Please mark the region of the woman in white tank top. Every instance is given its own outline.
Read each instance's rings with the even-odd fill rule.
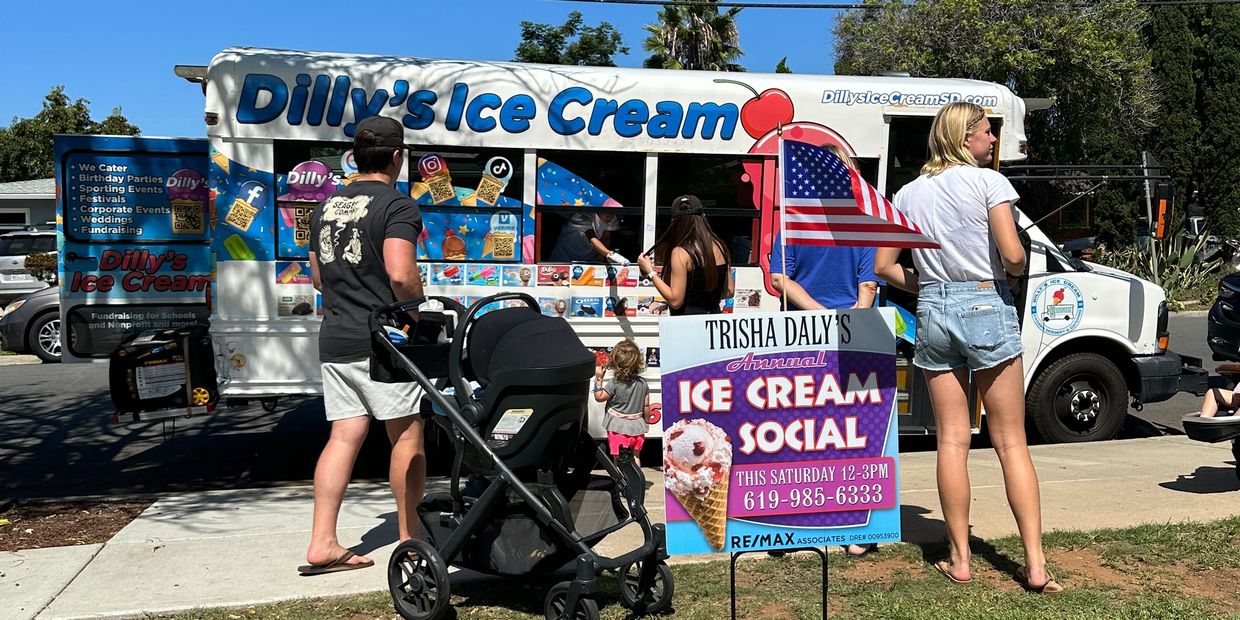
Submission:
[[[1006,490],[1024,545],[1025,563],[1013,577],[1028,590],[1045,594],[1063,591],[1047,569],[1041,538],[1040,496],[1037,476],[1026,445],[1022,353],[1018,317],[1007,283],[1023,274],[1026,257],[1016,229],[1013,204],[1019,197],[1005,177],[989,167],[995,140],[982,107],[960,101],[943,107],[934,118],[930,139],[931,160],[922,168],[922,175],[899,191],[893,203],[942,245],[940,249],[913,250],[915,272],[898,264],[900,248],[879,248],[875,261],[875,273],[893,286],[918,294],[915,365],[921,368],[928,382],[937,428],[939,496],[948,532],[950,557],[933,566],[955,584],[971,583],[969,539],[970,486],[966,461],[972,437],[967,392],[970,370],[977,383],[986,410],[989,435],[1002,464]]]

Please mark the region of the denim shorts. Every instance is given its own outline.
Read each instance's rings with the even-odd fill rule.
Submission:
[[[925,284],[920,288],[918,303],[914,366],[933,371],[944,371],[966,366],[973,371],[991,368],[1024,354],[1017,313],[1012,296],[1004,282],[958,282]]]

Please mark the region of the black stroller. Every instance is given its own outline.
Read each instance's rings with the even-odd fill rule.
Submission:
[[[664,525],[651,523],[644,506],[645,478],[631,457],[615,466],[585,430],[589,379],[593,376],[595,359],[565,320],[543,316],[535,299],[525,294],[503,293],[481,299],[467,309],[449,298],[432,297],[452,313],[421,312],[417,324],[410,324],[407,313],[425,300],[413,300],[378,309],[372,313],[369,326],[373,335],[372,378],[385,382],[417,381],[438,411],[431,419],[445,430],[454,448],[451,482],[447,491],[428,493],[417,509],[427,541],[413,540],[398,545],[388,563],[388,581],[395,609],[405,619],[428,620],[442,617],[450,608],[449,564],[503,577],[554,573],[574,562],[575,576],[552,587],[544,602],[546,619],[593,620],[600,616],[594,596],[598,572],[617,570],[622,602],[637,613],[657,613],[670,609],[674,582],[668,566]],[[617,558],[602,557],[592,548],[607,536],[635,522],[641,527],[643,545]],[[519,307],[506,307],[479,316],[481,308],[496,302],[521,302]],[[439,391],[446,381],[456,391],[451,397]]]

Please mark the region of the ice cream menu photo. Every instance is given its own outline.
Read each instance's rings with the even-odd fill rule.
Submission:
[[[665,490],[669,554],[751,551],[900,540],[896,390],[896,320],[892,309],[666,317],[660,320]]]

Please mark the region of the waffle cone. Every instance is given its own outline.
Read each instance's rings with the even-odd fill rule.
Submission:
[[[711,547],[718,551],[724,547],[726,539],[727,505],[730,474],[726,471],[721,479],[712,489],[704,500],[699,500],[694,494],[674,494],[688,513],[699,526]]]

